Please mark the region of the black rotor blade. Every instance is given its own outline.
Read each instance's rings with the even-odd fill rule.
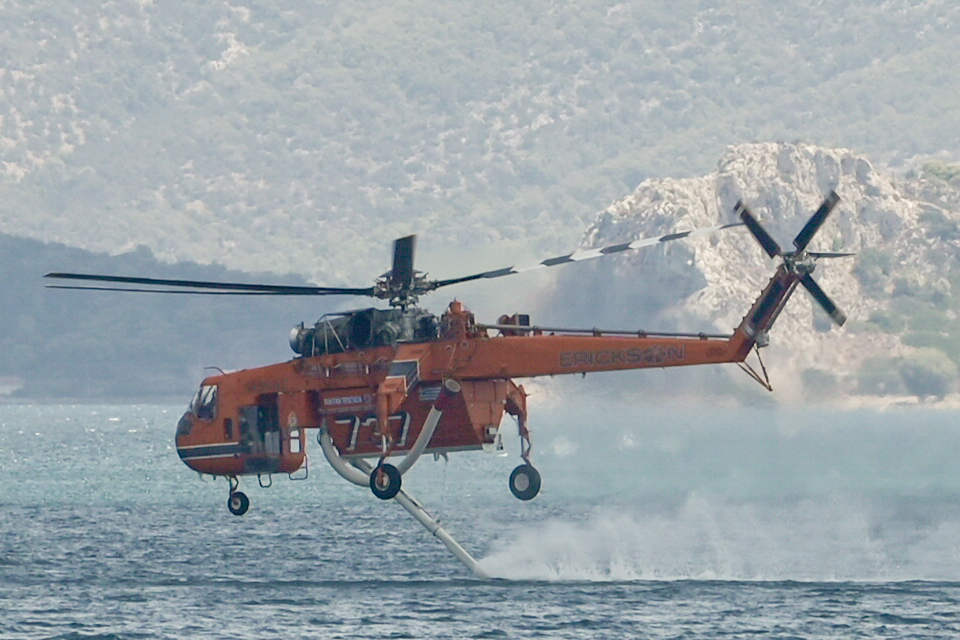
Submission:
[[[512,266],[478,273],[461,277],[429,282],[430,290],[445,286],[483,279],[495,278],[599,257],[616,253],[637,249],[684,238],[701,236],[734,227],[742,226],[740,222],[668,234],[656,237],[640,239],[630,242],[593,249],[582,250],[561,256],[544,260],[536,264],[525,266]]]
[[[111,287],[52,285],[46,285],[46,289],[89,291],[101,291],[164,294],[197,295],[212,296],[216,295],[229,296],[303,296],[338,295],[338,293],[318,293],[310,290],[286,292],[268,291],[247,291],[175,289],[155,289],[124,287]]]
[[[397,288],[407,287],[412,284],[414,277],[414,270],[413,266],[414,260],[416,235],[405,236],[394,241],[394,253],[392,267],[390,277],[390,283],[392,287]]]
[[[353,295],[374,296],[374,288],[349,288],[253,284],[154,278],[54,272],[44,275],[45,278],[165,287],[181,287],[187,289],[195,289],[199,291],[181,291],[150,289],[139,289],[115,287],[71,287],[59,285],[48,285],[48,288],[66,288],[141,292],[226,294],[239,295]]]
[[[824,310],[838,325],[842,326],[846,319],[845,314],[838,308],[813,279],[809,273],[806,273],[801,277],[800,282],[817,301],[821,305]]]
[[[735,212],[739,210],[739,216],[766,253],[772,258],[781,254],[781,248],[778,244],[766,231],[742,201],[738,201],[734,208]]]
[[[793,242],[798,251],[803,251],[809,243],[813,236],[819,229],[829,214],[839,201],[839,197],[835,191],[831,191],[818,209],[801,230]]]

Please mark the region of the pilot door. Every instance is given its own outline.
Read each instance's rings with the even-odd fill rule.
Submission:
[[[242,453],[246,456],[246,471],[254,473],[272,473],[280,470],[283,451],[283,436],[279,420],[279,415],[276,394],[258,397],[256,405],[240,407],[239,420]]]

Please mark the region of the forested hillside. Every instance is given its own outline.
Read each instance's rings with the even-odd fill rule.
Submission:
[[[188,279],[304,284],[301,278],[243,274],[219,267],[190,264],[169,265],[158,262],[145,247],[119,256],[95,254],[73,248],[0,234],[0,271],[3,275],[0,291],[0,394],[14,398],[136,401],[180,398],[185,404],[209,366],[230,369],[257,366],[292,357],[287,341],[290,329],[301,321],[314,322],[321,312],[316,300],[240,297],[144,294],[46,289],[43,284],[70,284],[42,279],[46,272],[57,270]]]
[[[390,3],[247,0],[213,3],[17,1],[0,4],[0,231],[115,253],[145,245],[164,260],[189,259],[248,269],[300,272],[330,285],[369,280],[368,264],[399,234],[420,232],[422,248],[459,248],[494,242],[547,255],[575,244],[596,213],[649,177],[686,177],[709,172],[727,145],[753,141],[794,140],[851,148],[897,167],[940,152],[953,161],[960,146],[960,38],[960,5],[950,0],[841,1],[682,0],[479,3],[402,0]]]
[[[902,175],[922,167],[955,168],[960,150],[960,5],[952,0],[880,0],[866,3],[745,0],[679,0],[480,3],[399,0],[393,3],[238,0],[220,3],[168,3],[145,0],[0,2],[0,226],[5,283],[0,314],[0,386],[29,394],[98,396],[179,393],[195,384],[203,365],[244,366],[285,358],[288,327],[334,309],[331,304],[155,297],[44,291],[41,274],[56,269],[122,272],[140,275],[247,279],[225,269],[296,274],[319,284],[365,286],[387,267],[389,241],[407,233],[419,233],[418,267],[446,277],[472,273],[478,266],[462,256],[479,256],[485,269],[566,252],[579,243],[595,215],[648,179],[708,176],[729,147],[749,142],[796,141],[852,150]],[[524,300],[512,286],[491,294],[474,287],[506,311]],[[871,253],[862,258],[866,276],[888,266]],[[182,260],[226,266],[169,265]],[[904,323],[891,306],[890,326]]]

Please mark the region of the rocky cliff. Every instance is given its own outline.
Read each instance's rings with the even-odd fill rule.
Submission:
[[[719,160],[716,171],[698,178],[649,180],[598,215],[582,241],[585,248],[733,221],[735,203],[742,198],[781,246],[791,250],[793,238],[832,188],[842,199],[811,244],[811,251],[855,252],[855,257],[818,260],[815,279],[850,319],[837,328],[803,290],[799,288],[770,334],[771,344],[762,353],[780,398],[865,395],[941,399],[956,391],[960,336],[954,291],[960,284],[960,205],[957,187],[932,170],[896,176],[853,151],[801,144],[765,143],[730,147]],[[559,275],[549,309],[567,321],[582,323],[598,317],[607,325],[629,328],[728,332],[737,325],[776,267],[745,228],[741,227],[703,239],[677,242]]]

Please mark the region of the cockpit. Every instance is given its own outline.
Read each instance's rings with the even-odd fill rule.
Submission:
[[[191,402],[190,409],[198,419],[209,421],[216,418],[217,385],[201,385],[197,393]]]

